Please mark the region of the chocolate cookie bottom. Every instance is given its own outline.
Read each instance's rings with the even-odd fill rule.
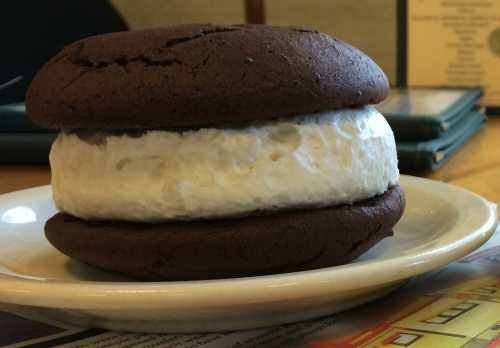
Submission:
[[[45,228],[46,237],[58,250],[79,261],[107,270],[146,280],[195,280],[239,277],[281,273],[313,269],[344,264],[356,258],[385,237],[392,235],[392,228],[401,217],[405,206],[404,195],[400,187],[395,185],[380,196],[350,204],[317,209],[280,212],[274,214],[228,219],[152,224],[111,221],[87,221],[62,213],[57,214],[47,221]]]

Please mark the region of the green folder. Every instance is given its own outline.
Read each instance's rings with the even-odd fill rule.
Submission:
[[[386,118],[393,130],[397,141],[424,141],[439,138],[460,123],[468,116],[481,95],[480,89],[455,89],[403,88],[401,89],[392,89],[388,98],[376,107]]]
[[[469,140],[477,131],[483,127],[486,121],[486,116],[482,113],[475,111],[471,111],[463,117],[460,122],[448,130],[439,138],[433,140],[421,142],[397,142],[397,148],[400,172],[410,172],[434,170],[438,168]]]

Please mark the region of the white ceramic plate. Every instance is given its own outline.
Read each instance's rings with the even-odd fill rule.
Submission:
[[[195,332],[229,330],[259,327],[302,320],[329,314],[368,302],[389,292],[411,277],[444,265],[469,253],[485,242],[492,234],[496,225],[496,207],[482,198],[465,190],[445,184],[404,175],[401,182],[407,197],[407,208],[403,218],[395,229],[395,236],[386,239],[355,262],[347,265],[316,270],[268,276],[210,281],[170,282],[135,282],[100,271],[71,260],[51,247],[43,236],[43,223],[55,212],[49,186],[0,195],[0,302],[36,307],[38,312],[57,320],[117,330],[148,332]]]

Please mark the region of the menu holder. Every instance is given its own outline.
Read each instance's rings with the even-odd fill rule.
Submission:
[[[400,172],[409,173],[423,171],[428,171],[437,169],[451,156],[459,149],[476,133],[486,124],[486,116],[481,112],[472,110],[457,124],[444,133],[441,137],[429,141],[415,142],[397,142],[397,148]]]
[[[439,138],[469,115],[482,94],[480,89],[442,89],[420,88],[397,88],[391,90],[388,98],[376,107],[386,118],[393,130],[397,141],[424,141]]]

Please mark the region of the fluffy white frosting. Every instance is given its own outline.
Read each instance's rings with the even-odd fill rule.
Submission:
[[[350,203],[383,193],[391,185],[397,184],[399,177],[394,136],[386,120],[373,107],[326,112],[237,129],[204,129],[183,132],[163,131],[149,131],[140,136],[120,135],[101,135],[90,142],[75,134],[61,133],[53,145],[50,156],[53,194],[57,206],[60,210],[85,219],[111,219],[154,222],[172,219],[189,219],[244,214],[257,210],[282,209]]]

